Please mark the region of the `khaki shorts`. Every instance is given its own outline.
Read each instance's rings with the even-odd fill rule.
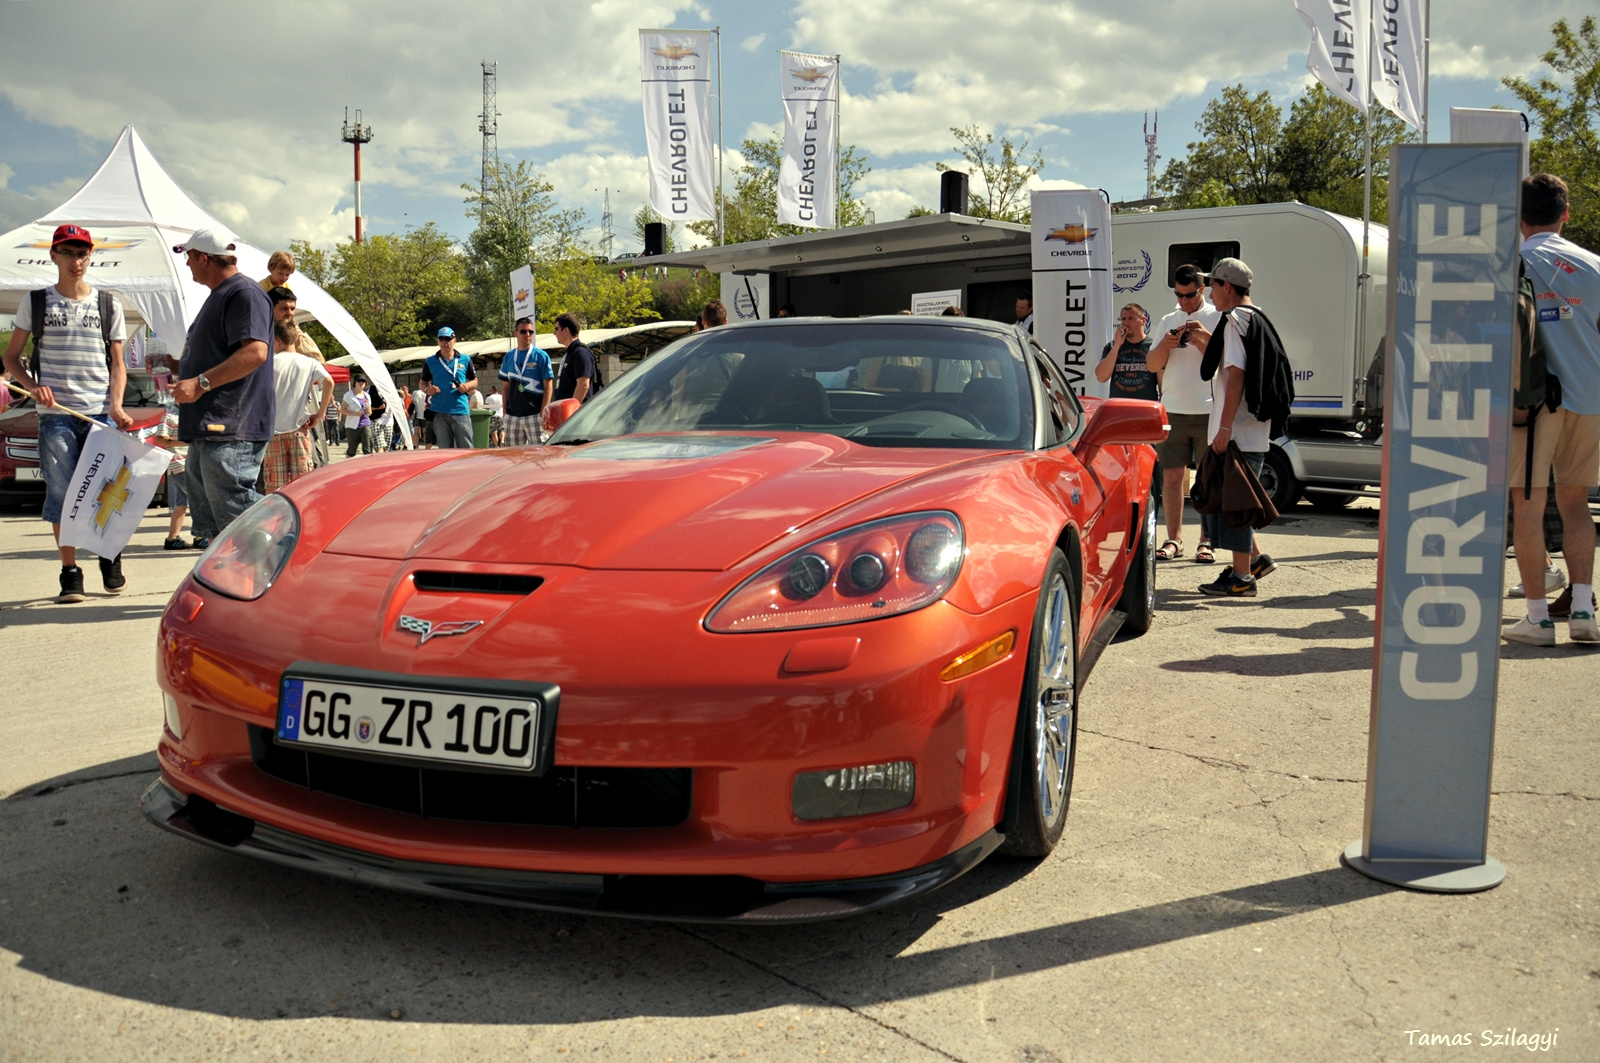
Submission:
[[[1176,414],[1168,413],[1170,429],[1167,439],[1154,447],[1157,457],[1163,469],[1180,469],[1192,464],[1197,464],[1210,442],[1207,434],[1209,414]]]
[[[1553,468],[1555,483],[1591,487],[1600,486],[1600,415],[1581,415],[1562,408],[1553,412],[1541,410],[1535,422],[1532,479],[1535,486],[1542,487],[1549,484]],[[1513,427],[1511,432],[1509,486],[1519,488],[1525,485],[1527,429]]]

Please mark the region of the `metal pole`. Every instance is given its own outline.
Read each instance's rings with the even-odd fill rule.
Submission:
[[[1425,0],[1424,9],[1424,21],[1423,92],[1423,116],[1422,141],[1426,144],[1429,139],[1429,83],[1431,71],[1431,0]]]
[[[1372,186],[1372,116],[1373,104],[1370,79],[1371,63],[1374,58],[1372,35],[1369,28],[1368,39],[1369,61],[1369,78],[1364,127],[1364,181],[1362,247],[1360,271],[1358,278],[1358,319],[1356,333],[1355,381],[1363,380],[1365,369],[1367,311],[1370,279],[1368,270],[1369,262],[1371,200]]]
[[[721,25],[715,27],[717,64],[717,163],[718,167],[717,182],[717,242],[719,246],[725,243],[725,209],[723,183],[724,157],[723,134],[723,103],[721,41]]]
[[[835,91],[836,95],[834,123],[835,143],[835,176],[834,199],[835,229],[842,228],[842,156],[840,118],[842,107],[842,54],[836,54],[834,58],[836,66],[835,77]]]
[[[360,160],[361,146],[358,139],[354,144],[354,198],[355,220],[355,243],[359,246],[362,242],[363,232],[361,198],[361,181]]]

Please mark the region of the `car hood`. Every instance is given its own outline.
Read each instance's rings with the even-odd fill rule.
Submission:
[[[352,521],[326,548],[327,552],[361,556],[510,565],[545,564],[610,569],[723,571],[784,534],[855,500],[932,471],[992,456],[988,451],[864,447],[830,435],[775,433],[761,435],[685,434],[618,437],[581,446],[474,452],[442,463],[396,486]]]

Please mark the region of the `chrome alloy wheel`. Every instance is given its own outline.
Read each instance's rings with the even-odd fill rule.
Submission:
[[[1046,827],[1053,830],[1065,813],[1072,758],[1074,735],[1076,651],[1071,597],[1061,574],[1055,573],[1046,590],[1047,600],[1036,680],[1037,695],[1034,730],[1036,738],[1035,760],[1040,813]]]
[[[1157,528],[1154,492],[1147,500],[1143,540],[1144,595],[1146,614],[1153,613],[1154,605],[1154,590],[1156,578],[1156,546]]]

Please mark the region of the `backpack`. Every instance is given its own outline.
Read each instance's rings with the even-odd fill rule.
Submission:
[[[29,362],[29,371],[37,383],[39,378],[40,366],[40,347],[43,338],[47,288],[30,291],[33,344]],[[108,370],[112,365],[113,359],[111,349],[111,321],[113,314],[113,297],[111,292],[99,288],[96,293],[100,319],[102,338],[105,345]]]
[[[1545,343],[1539,327],[1535,288],[1519,255],[1514,327],[1512,341],[1513,385],[1513,427],[1529,430],[1528,444],[1525,448],[1525,499],[1531,498],[1531,473],[1533,462],[1532,434],[1542,408],[1554,412],[1561,404],[1560,380],[1549,371]]]

